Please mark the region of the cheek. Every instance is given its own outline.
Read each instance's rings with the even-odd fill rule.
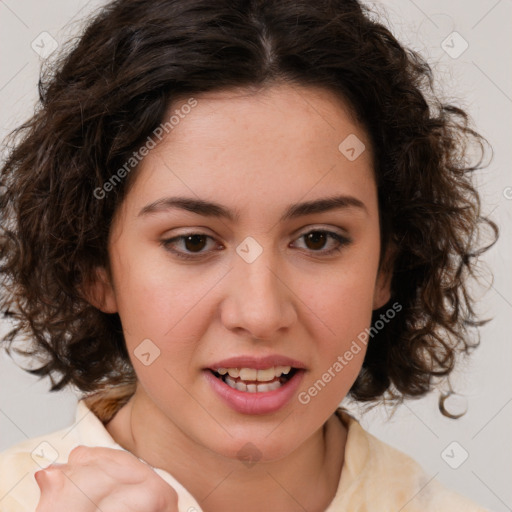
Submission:
[[[307,305],[314,315],[310,324],[310,334],[315,343],[313,371],[304,384],[298,397],[300,403],[314,409],[314,415],[320,415],[336,407],[345,397],[358,375],[362,366],[367,348],[367,330],[371,323],[372,305],[373,281],[363,273],[341,272],[336,279],[327,280],[323,286],[315,288],[315,293],[308,293]]]
[[[332,339],[338,343],[342,340],[346,340],[356,336],[369,325],[371,319],[373,300],[374,281],[371,270],[354,270],[341,271],[328,276],[320,281],[307,278],[300,279],[301,284],[297,292],[301,297],[305,297],[304,301],[311,314],[317,318],[327,339]]]
[[[201,300],[210,288],[218,275],[202,274],[200,277],[193,267],[182,267],[170,264],[161,253],[155,259],[153,250],[144,254],[134,254],[124,260],[118,260],[116,267],[117,283],[116,296],[119,312],[127,337],[154,337],[161,340],[178,335],[184,329],[190,331],[182,333],[186,337],[192,337],[191,329],[197,326],[196,310],[201,309]],[[134,341],[127,339],[128,344]],[[194,321],[189,320],[194,316]]]
[[[116,268],[117,276],[123,276],[117,282],[116,293],[126,346],[139,381],[149,394],[157,396],[161,393],[163,402],[166,396],[177,397],[182,391],[181,386],[187,386],[194,377],[189,370],[198,364],[194,361],[198,353],[204,350],[201,340],[212,319],[214,305],[211,299],[213,289],[225,273],[225,269],[214,269],[210,272],[198,272],[196,267],[172,265],[166,260],[165,255],[156,258],[135,256],[119,262]]]

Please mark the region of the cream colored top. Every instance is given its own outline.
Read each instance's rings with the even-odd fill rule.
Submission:
[[[345,451],[345,459],[336,495],[325,512],[482,512],[486,510],[447,488],[424,472],[413,459],[379,440],[364,430],[358,422],[344,410],[338,408],[337,413],[348,429]],[[97,416],[89,410],[83,401],[78,401],[75,422],[71,427],[19,443],[0,454],[0,512],[34,512],[39,499],[39,488],[34,477],[35,472],[53,462],[66,463],[71,450],[79,445],[106,447],[124,450],[113,439]],[[179,512],[189,512],[195,509],[201,512],[201,507],[188,491],[172,476],[162,469],[154,468],[157,473],[177,491],[179,498]]]

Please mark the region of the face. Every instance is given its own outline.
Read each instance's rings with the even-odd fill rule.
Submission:
[[[109,246],[112,281],[102,288],[102,310],[120,314],[127,347],[138,378],[138,393],[168,426],[214,452],[234,459],[248,441],[257,447],[263,460],[278,459],[293,451],[320,429],[350,389],[361,368],[366,347],[358,338],[370,324],[372,311],[389,300],[388,278],[378,272],[380,244],[377,196],[370,145],[364,130],[356,123],[340,99],[325,90],[279,85],[259,92],[227,91],[196,95],[197,103],[143,160],[132,185],[113,222]],[[355,160],[362,142],[366,148]],[[330,204],[320,201],[339,198]]]

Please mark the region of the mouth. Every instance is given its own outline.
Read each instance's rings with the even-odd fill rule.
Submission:
[[[264,393],[277,390],[283,386],[291,379],[292,379],[299,369],[289,366],[273,366],[264,369],[244,368],[218,368],[209,370],[215,378],[219,379],[233,389],[247,393]]]
[[[306,366],[301,362],[282,355],[271,355],[260,358],[249,356],[240,356],[222,360],[215,363],[204,369],[203,373],[210,388],[219,399],[237,412],[248,415],[272,414],[290,405],[307,371]]]

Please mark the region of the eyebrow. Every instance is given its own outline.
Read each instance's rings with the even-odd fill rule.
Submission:
[[[181,209],[207,217],[223,218],[235,223],[239,218],[239,213],[231,210],[220,204],[199,199],[184,197],[166,197],[157,200],[143,207],[138,214],[139,217],[167,211],[167,210],[176,208]],[[341,209],[356,208],[368,213],[366,206],[362,201],[352,196],[342,195],[338,195],[295,204],[289,205],[280,219],[280,222],[308,215],[322,213],[337,209]]]

